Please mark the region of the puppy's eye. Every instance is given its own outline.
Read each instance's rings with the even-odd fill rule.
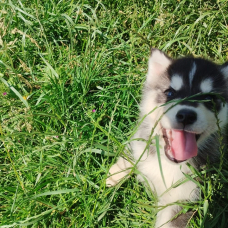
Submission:
[[[206,95],[204,98],[204,100],[208,101],[212,101],[213,100],[213,96],[210,95]]]
[[[173,98],[176,92],[174,89],[170,88],[171,89],[168,89],[164,92],[168,99],[169,98]]]

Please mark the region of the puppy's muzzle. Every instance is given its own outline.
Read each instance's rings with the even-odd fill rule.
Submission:
[[[188,109],[182,109],[178,111],[176,115],[176,119],[178,123],[182,123],[185,126],[191,124],[193,124],[197,119],[197,113],[195,111]]]

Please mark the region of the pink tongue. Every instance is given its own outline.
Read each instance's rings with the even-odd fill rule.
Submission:
[[[186,160],[197,155],[197,147],[195,135],[194,133],[190,133],[185,131],[177,130],[172,130],[172,136],[171,149],[173,157],[177,160],[180,161]]]

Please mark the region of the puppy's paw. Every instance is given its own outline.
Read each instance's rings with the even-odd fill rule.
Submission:
[[[159,228],[186,228],[189,220],[192,217],[193,213],[192,211],[188,212],[184,214],[179,215],[177,218],[173,219],[180,210],[182,208],[177,205],[171,205],[173,206],[168,206],[162,210],[158,212],[157,217],[156,226],[154,227]]]
[[[106,180],[106,186],[108,187],[112,187],[116,185],[119,181],[114,178],[111,176],[112,177],[108,177]]]
[[[111,167],[109,171],[110,175],[106,180],[106,186],[109,187],[115,186],[126,174],[127,176],[127,173],[126,172],[121,170],[121,169],[118,165],[117,163],[115,164]]]
[[[110,187],[115,185],[120,182],[121,178],[122,179],[130,173],[132,166],[132,164],[128,161],[121,157],[119,157],[119,158],[115,164],[110,168],[109,172],[110,176],[107,178],[106,182],[106,186]]]

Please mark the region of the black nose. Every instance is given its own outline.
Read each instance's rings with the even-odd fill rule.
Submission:
[[[181,109],[181,111],[180,109],[176,115],[176,119],[178,123],[181,123],[185,125],[192,124],[197,120],[197,116],[196,112],[193,111],[189,109]]]

